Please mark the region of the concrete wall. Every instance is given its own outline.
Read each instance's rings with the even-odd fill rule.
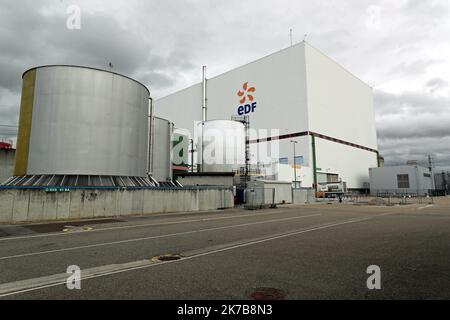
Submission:
[[[347,188],[354,189],[363,188],[369,181],[368,168],[377,167],[377,155],[376,153],[364,150],[322,139],[316,137],[316,157],[318,172],[329,173],[338,173],[341,180],[347,184]]]
[[[76,189],[69,192],[48,193],[43,190],[34,190],[0,189],[0,223],[35,222],[44,221],[107,217],[172,212],[181,212],[202,211],[234,207],[232,190],[206,189],[160,190],[149,189],[145,190],[88,190]]]
[[[377,150],[377,140],[373,102],[373,92],[372,88],[314,47],[306,44],[305,49],[307,93],[308,106],[309,130],[315,132],[368,147]],[[347,152],[343,149],[342,153]]]
[[[219,186],[232,187],[233,185],[233,181],[234,177],[232,176],[180,176],[176,179],[184,186],[198,186],[196,185],[205,186]]]
[[[9,178],[13,176],[14,167],[15,155],[15,149],[0,149],[0,184],[4,182]]]
[[[297,183],[300,187],[305,188],[312,187],[313,183],[313,179],[312,168],[307,166],[298,166],[296,171],[297,175]],[[292,163],[288,165],[284,164],[279,164],[278,169],[278,180],[283,181],[287,181],[292,182],[292,185],[294,185],[294,171]]]

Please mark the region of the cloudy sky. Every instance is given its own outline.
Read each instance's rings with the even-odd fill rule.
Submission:
[[[289,46],[289,29],[293,28],[293,40],[300,43],[305,37],[309,43],[324,52],[374,88],[379,147],[388,164],[402,163],[409,159],[425,160],[427,154],[432,154],[438,168],[450,169],[450,0],[318,0],[314,1],[256,0],[157,0],[102,0],[0,0],[0,137],[14,137],[18,120],[22,72],[31,67],[44,64],[78,64],[106,69],[111,60],[115,71],[134,77],[150,87],[153,97],[157,98],[201,80],[201,65],[207,65],[210,77]],[[81,9],[80,29],[67,28],[77,26],[77,20],[71,19],[73,10]]]

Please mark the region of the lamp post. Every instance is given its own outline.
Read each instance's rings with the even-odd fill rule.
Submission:
[[[195,153],[194,146],[194,141],[193,139],[189,139],[189,140],[191,147],[190,154],[191,152],[191,172],[194,172],[194,151]]]
[[[297,175],[296,158],[296,144],[299,142],[292,140],[289,142],[293,143],[294,159],[293,164],[294,162],[294,187],[296,190],[297,186]]]

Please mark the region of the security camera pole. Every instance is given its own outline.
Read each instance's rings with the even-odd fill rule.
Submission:
[[[299,142],[292,140],[289,142],[293,143],[294,155],[294,159],[293,163],[294,167],[294,189],[297,189],[297,175],[296,158],[296,144]]]

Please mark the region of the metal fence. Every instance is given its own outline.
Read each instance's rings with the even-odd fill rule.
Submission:
[[[435,191],[435,190],[424,189],[420,189],[412,191],[411,191],[407,189],[379,189],[375,190],[371,189],[371,193],[370,191],[371,196],[384,197],[407,197],[411,196],[412,197],[433,195]]]
[[[366,205],[385,205],[389,206],[394,205],[421,204],[430,204],[434,203],[434,198],[429,195],[423,195],[415,193],[405,193],[391,192],[393,193],[386,192],[382,192],[375,195],[362,195],[347,193],[344,196],[344,200],[355,204]]]

